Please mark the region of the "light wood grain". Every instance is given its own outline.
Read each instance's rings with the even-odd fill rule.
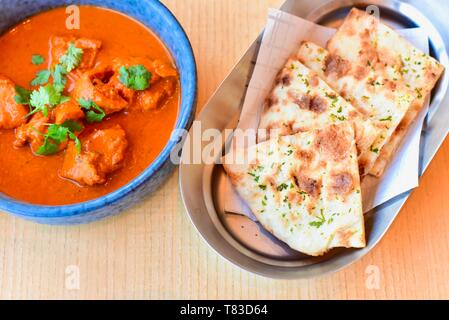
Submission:
[[[354,298],[358,299],[391,298],[449,298],[449,171],[449,140],[442,147],[414,193],[385,237],[373,251],[357,263],[334,275],[306,281],[271,280],[251,274],[235,267],[213,252],[200,238],[188,220],[179,196],[177,172],[172,176],[161,189],[136,207],[116,217],[88,225],[68,227],[51,227],[34,224],[0,213],[0,298],[88,298],[124,299],[142,298],[267,299]],[[199,106],[203,105],[264,25],[268,7],[278,7],[282,0],[166,0],[166,4],[173,11],[185,28],[191,40],[196,56],[199,69]],[[80,289],[69,290],[66,285],[66,268],[72,264],[80,268]],[[380,289],[370,289],[366,285],[367,278],[366,269],[372,264],[380,270]]]

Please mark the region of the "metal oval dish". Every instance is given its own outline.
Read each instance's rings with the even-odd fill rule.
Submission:
[[[318,258],[306,256],[292,250],[269,234],[257,223],[243,216],[224,213],[220,186],[225,176],[220,165],[185,164],[187,159],[184,152],[180,170],[180,183],[183,200],[192,222],[209,245],[222,256],[244,269],[264,276],[276,278],[309,278],[334,272],[356,261],[370,251],[381,239],[397,215],[411,192],[400,195],[366,214],[367,247],[358,250],[338,249]],[[307,2],[303,1],[287,0],[281,9],[291,13],[328,26],[337,26],[353,6],[365,7],[370,4],[378,6],[381,11],[381,19],[394,27],[406,28],[419,26],[425,28],[429,36],[431,52],[445,67],[449,69],[449,60],[445,43],[449,43],[449,34],[444,28],[445,12],[449,14],[449,4],[432,2],[432,7],[424,1],[412,1],[408,4],[387,0],[355,1],[347,0]],[[247,85],[251,76],[260,43],[261,36],[259,36],[200,113],[201,131],[212,128],[222,131],[227,128],[235,128],[238,120]],[[434,92],[426,126],[422,134],[421,157],[421,175],[448,133],[449,109],[441,107],[449,103],[447,92],[449,76],[446,72]]]
[[[182,27],[170,11],[157,0],[128,1],[98,0],[80,0],[76,1],[68,0],[41,0],[32,2],[15,0],[17,1],[0,1],[0,33],[30,16],[42,11],[61,6],[73,4],[86,5],[94,5],[115,10],[125,14],[141,22],[158,36],[169,50],[180,72],[181,90],[181,98],[176,125],[176,129],[188,129],[195,114],[197,86],[196,65],[191,45]],[[124,186],[111,193],[93,200],[72,205],[54,206],[34,205],[15,200],[5,195],[0,192],[0,210],[5,211],[17,216],[40,223],[51,224],[77,224],[90,222],[116,214],[133,205],[145,196],[158,188],[173,170],[174,166],[170,158],[170,153],[178,143],[178,139],[170,139],[164,148],[155,160],[137,177]]]

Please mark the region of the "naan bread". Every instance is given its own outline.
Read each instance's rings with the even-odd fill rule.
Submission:
[[[332,124],[323,128],[288,136],[281,136],[245,149],[237,149],[224,157],[224,168],[241,197],[245,200],[260,223],[271,233],[294,249],[309,255],[318,256],[335,247],[353,247],[360,248],[365,246],[365,237],[359,174],[353,126],[346,121],[339,124]],[[239,163],[234,159],[247,159]]]
[[[381,151],[380,155],[371,171],[373,175],[380,176],[401,142],[407,131],[425,104],[426,99],[430,94],[444,70],[443,66],[437,61],[415,47],[392,29],[382,23],[375,17],[357,9],[352,9],[350,13],[336,33],[328,43],[328,51],[361,66],[366,66],[369,62],[375,70],[383,71],[387,70],[391,76],[396,78],[410,88],[414,95],[415,100],[396,129],[390,140]]]
[[[291,58],[276,79],[274,88],[266,102],[258,129],[265,129],[267,135],[261,135],[259,130],[258,142],[274,137],[293,134],[318,128],[328,124],[335,123],[350,122],[354,124],[355,130],[356,144],[359,156],[360,169],[362,174],[366,171],[363,165],[369,162],[366,156],[370,156],[372,144],[377,138],[378,132],[369,119],[361,113],[326,84],[317,74],[306,67],[296,58]]]
[[[415,99],[413,91],[405,85],[399,76],[391,75],[390,70],[374,70],[370,63],[359,65],[329,52],[323,48],[311,42],[303,42],[298,52],[298,59],[309,68],[314,71],[345,99],[351,102],[351,104],[368,117],[375,126],[379,136],[369,149],[361,157],[366,163],[360,164],[360,168],[365,168],[367,174],[372,169],[384,145],[388,142]]]

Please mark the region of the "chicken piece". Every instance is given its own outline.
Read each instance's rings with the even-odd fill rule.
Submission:
[[[22,125],[16,129],[15,136],[14,147],[20,147],[24,146],[29,142],[31,149],[34,154],[39,148],[43,144],[44,140],[42,133],[46,133],[49,121],[49,117],[45,117],[41,112],[37,112],[39,113],[34,114],[28,123]]]
[[[134,65],[144,65],[146,69],[152,73],[152,76],[150,82],[150,86],[148,89],[136,92],[136,105],[144,111],[153,110],[161,107],[168,98],[173,95],[176,89],[176,80],[178,75],[176,70],[169,64],[158,60],[153,60],[143,57],[135,57],[126,59],[116,58],[113,61],[112,68],[117,75],[121,67],[124,66],[128,68]],[[119,82],[118,86],[122,86],[127,89],[124,85]],[[113,80],[118,80],[118,78]]]
[[[92,39],[84,38],[77,38],[73,36],[51,36],[50,41],[50,49],[52,66],[58,63],[61,56],[65,54],[68,48],[70,43],[72,43],[78,48],[83,49],[83,56],[80,64],[77,69],[77,71],[83,71],[89,69],[93,67],[99,50],[101,49],[102,43],[101,41]]]
[[[61,172],[61,176],[75,181],[83,185],[91,186],[105,183],[107,175],[120,168],[125,155],[125,152],[128,144],[125,132],[119,125],[112,128],[97,130],[90,134],[87,138],[82,140],[82,149],[81,154],[77,152],[74,144],[70,141],[64,160],[63,166]]]
[[[84,113],[77,103],[76,103],[74,99],[70,99],[69,101],[59,105],[53,109],[52,114],[53,119],[56,124],[62,124],[68,120],[79,120],[83,118],[84,118]]]
[[[152,73],[150,84],[156,83],[159,79],[163,78],[172,77],[177,77],[178,73],[170,64],[163,62],[159,60],[153,60],[143,57],[133,57],[128,59],[116,58],[113,60],[112,67],[115,73],[119,74],[119,70],[123,65],[127,68],[134,65],[143,65],[146,69]]]
[[[169,64],[163,62],[159,60],[154,60],[152,64],[152,70],[158,75],[163,78],[172,77],[177,77],[178,75],[177,71]]]
[[[81,98],[88,100],[91,100],[104,110],[106,114],[109,114],[120,111],[128,107],[132,99],[128,92],[123,92],[123,86],[119,86],[113,78],[115,74],[111,66],[99,66],[97,68],[87,71],[76,81],[72,96],[76,101]]]
[[[136,105],[145,111],[154,110],[163,106],[164,102],[171,96],[174,94],[176,87],[175,78],[167,78],[159,81],[153,85],[149,88],[143,91],[138,93],[136,101]]]
[[[24,105],[18,104],[15,102],[14,98],[16,94],[15,89],[15,84],[11,80],[4,76],[0,75],[0,129],[12,129],[18,127],[26,122],[26,118],[25,118],[28,113],[28,109]]]
[[[98,171],[98,165],[101,155],[97,153],[84,151],[78,153],[74,142],[70,140],[65,155],[63,165],[60,175],[65,178],[76,181],[82,185],[92,186],[96,184],[103,184],[107,181],[105,175],[100,175],[101,172]]]
[[[121,163],[125,156],[125,151],[128,145],[125,131],[118,125],[111,128],[100,130],[96,130],[85,139],[84,144],[85,149],[90,152],[95,152],[101,154],[101,160],[99,163],[99,169],[107,174],[120,168]]]

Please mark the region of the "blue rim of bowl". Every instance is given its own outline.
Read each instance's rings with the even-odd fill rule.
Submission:
[[[117,202],[125,197],[144,183],[160,169],[166,162],[169,158],[171,152],[179,140],[170,138],[164,148],[153,162],[140,174],[124,186],[108,194],[95,199],[74,204],[62,205],[47,205],[31,204],[16,200],[6,195],[0,199],[0,210],[24,217],[37,218],[61,218],[87,214]],[[192,72],[189,80],[193,81],[194,85],[192,94],[187,97],[185,102],[181,99],[179,111],[174,129],[188,129],[196,111],[197,85],[197,71],[195,58],[191,44],[183,28],[172,12],[164,5],[158,1],[154,1],[156,10],[165,14],[174,21],[176,27],[183,37],[180,41],[186,49],[185,53],[190,63]],[[180,107],[186,105],[185,109]]]

